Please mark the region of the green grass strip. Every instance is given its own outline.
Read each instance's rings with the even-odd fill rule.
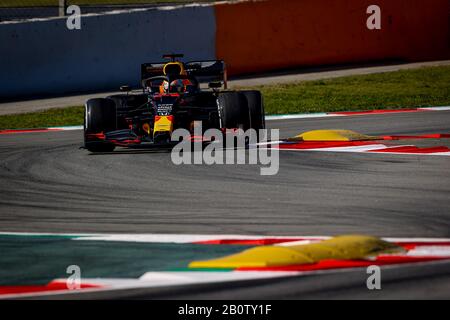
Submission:
[[[58,126],[66,126],[83,124],[84,114],[84,106],[80,106],[76,107],[50,109],[43,111],[30,113],[6,115],[0,116],[0,129],[27,128],[42,128]]]
[[[260,86],[252,89],[261,90],[264,96],[266,114],[288,114],[345,111],[355,111],[381,109],[393,109],[450,105],[450,66],[442,66],[440,67],[429,67],[385,73],[353,76],[324,80],[302,82],[289,84]],[[27,128],[36,128],[58,126],[82,125],[84,108],[80,106],[60,109],[50,109],[45,111],[32,113],[0,116],[0,129]]]
[[[261,90],[265,99],[266,114],[282,114],[365,110],[406,108],[430,106],[450,105],[450,66],[432,67],[377,74],[353,76],[324,80],[312,81],[290,84],[256,87]]]

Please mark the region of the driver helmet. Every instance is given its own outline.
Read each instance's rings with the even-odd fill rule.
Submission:
[[[172,81],[170,85],[171,91],[174,92],[181,93],[185,92],[186,87],[185,87],[186,85],[182,79],[178,79],[173,81]]]

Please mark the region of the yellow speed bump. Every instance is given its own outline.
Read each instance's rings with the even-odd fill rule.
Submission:
[[[356,141],[375,140],[379,140],[382,138],[375,136],[370,136],[358,133],[354,131],[350,130],[332,129],[334,130],[316,130],[305,132],[287,140],[298,141]]]
[[[377,255],[381,253],[402,252],[404,249],[393,244],[372,236],[349,235],[336,237],[316,243],[311,244],[287,246],[264,246],[248,249],[236,254],[217,259],[202,261],[194,261],[189,264],[189,268],[229,268],[252,267],[269,267],[308,264],[318,262],[322,260],[331,259],[343,260],[352,259],[361,259]]]

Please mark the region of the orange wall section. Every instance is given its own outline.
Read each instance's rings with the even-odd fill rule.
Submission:
[[[364,62],[388,59],[401,59],[407,61],[420,61],[446,59],[450,59],[450,0],[445,0],[265,0],[215,5],[216,25],[216,57],[225,60],[230,74],[240,74],[303,66]],[[366,21],[369,16],[366,12],[368,6],[374,4],[381,7],[381,30],[367,30]]]

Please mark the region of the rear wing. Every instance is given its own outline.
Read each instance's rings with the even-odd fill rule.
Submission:
[[[165,63],[145,63],[141,65],[141,80],[147,79],[153,77],[159,76],[163,76],[164,75],[163,70]]]
[[[211,61],[197,61],[189,62],[185,63],[185,67],[188,74],[193,76],[197,78],[200,82],[223,81],[225,88],[227,87],[227,75],[225,62],[222,60],[213,60]]]
[[[212,60],[208,61],[193,61],[184,63],[184,67],[186,72],[188,76],[193,76],[200,82],[224,81],[223,82],[225,89],[227,88],[227,75],[225,62],[222,60]],[[160,62],[156,63],[145,63],[141,65],[141,80],[147,79],[153,77],[160,76],[164,75],[163,69],[166,62]]]

